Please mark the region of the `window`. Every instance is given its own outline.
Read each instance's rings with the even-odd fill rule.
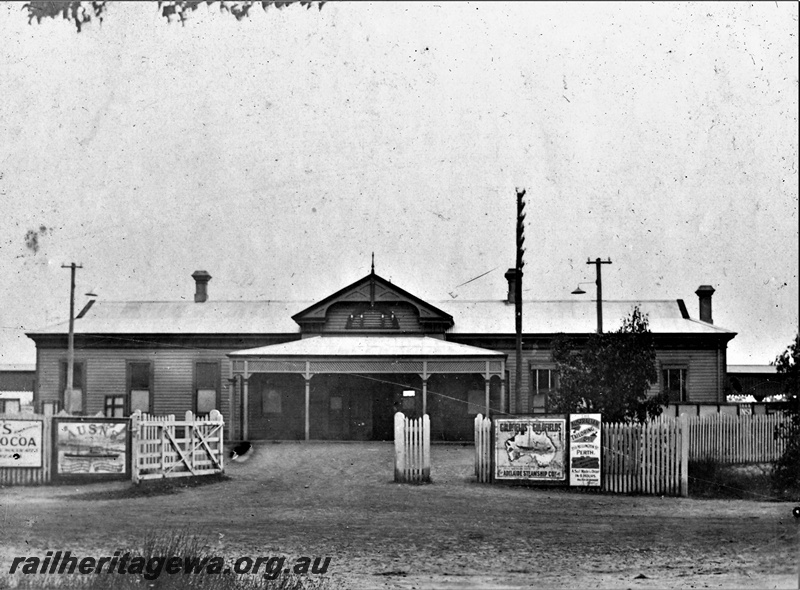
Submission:
[[[130,403],[130,412],[132,413],[138,410],[145,414],[151,413],[151,364],[148,362],[130,362],[128,368],[128,377],[129,383],[128,388]]]
[[[0,399],[0,414],[5,413],[20,413],[20,399]]]
[[[56,401],[43,401],[41,403],[42,413],[48,416],[57,414],[60,410],[60,402]]]
[[[125,404],[125,400],[124,396],[118,395],[116,396],[106,396],[104,406],[104,415],[107,417],[124,417]]]
[[[669,395],[669,402],[680,402],[687,401],[687,369],[683,368],[664,368],[662,371],[662,377],[663,391]]]
[[[68,375],[68,361],[61,361],[60,386],[59,391],[63,393],[63,407],[69,412],[75,414],[82,414],[84,410],[83,398],[84,400],[84,366],[83,362],[74,361],[73,366],[73,378],[72,395],[69,399],[66,392]]]
[[[196,367],[195,378],[196,382],[195,389],[195,399],[196,413],[199,415],[208,415],[211,411],[218,408],[219,366],[218,362],[197,362]]]
[[[533,397],[532,402],[532,409],[534,413],[545,413],[547,410],[547,396],[558,388],[558,375],[556,370],[552,369],[531,368],[531,390]]]

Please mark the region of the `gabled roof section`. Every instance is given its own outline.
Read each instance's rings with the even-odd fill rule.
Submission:
[[[308,323],[321,323],[325,321],[328,308],[337,303],[356,303],[381,304],[389,302],[406,302],[414,306],[419,312],[420,322],[444,324],[447,329],[453,325],[453,319],[451,315],[395,285],[373,272],[296,314],[291,318],[300,325]]]

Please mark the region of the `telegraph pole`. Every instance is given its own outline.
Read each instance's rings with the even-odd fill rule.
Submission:
[[[525,205],[524,197],[526,192],[525,188],[517,188],[517,213],[516,236],[516,254],[515,306],[516,355],[515,388],[515,395],[517,400],[517,413],[522,398],[521,394],[522,384],[522,284],[523,273],[522,269],[524,265],[523,255],[525,251],[523,246],[525,239],[524,233]]]
[[[62,265],[62,268],[71,268],[70,307],[69,324],[68,347],[67,380],[64,396],[64,408],[68,413],[72,413],[72,396],[74,380],[74,313],[75,283],[76,269],[81,269],[83,265],[77,265],[74,262],[68,265]]]
[[[587,260],[587,264],[592,264],[596,265],[596,276],[597,298],[597,334],[603,334],[602,311],[602,288],[601,265],[604,264],[611,264],[610,258],[603,262],[599,257],[592,261],[591,259]]]

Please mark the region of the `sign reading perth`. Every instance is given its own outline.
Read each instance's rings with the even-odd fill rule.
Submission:
[[[33,420],[5,420],[0,420],[0,467],[42,467],[42,452],[43,422]]]
[[[570,486],[585,486],[596,487],[601,485],[601,414],[570,414]]]
[[[567,447],[566,428],[566,420],[562,418],[538,418],[525,416],[509,419],[495,419],[495,479],[553,482],[564,482],[566,478],[566,451]]]

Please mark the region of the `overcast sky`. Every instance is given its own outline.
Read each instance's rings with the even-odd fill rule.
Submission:
[[[29,25],[20,4],[0,6],[0,198],[3,206],[0,218],[0,363],[35,362],[35,348],[23,331],[68,319],[70,273],[60,265],[78,261],[77,309],[90,289],[106,300],[176,300],[193,297],[192,271],[205,269],[214,277],[208,287],[211,299],[320,299],[368,273],[372,250],[378,273],[425,300],[504,298],[506,269],[514,265],[515,185],[528,189],[525,298],[567,300],[578,282],[595,279],[587,257],[612,258],[603,271],[605,299],[683,299],[696,318],[698,285],[714,286],[714,323],[739,333],[729,346],[728,363],[768,363],[792,341],[798,326],[798,3],[329,3],[318,9],[255,10],[245,22],[202,7],[182,26],[165,22],[153,4],[110,4],[103,24],[91,23],[80,33],[63,19]],[[493,272],[458,289],[454,287],[488,270]]]

